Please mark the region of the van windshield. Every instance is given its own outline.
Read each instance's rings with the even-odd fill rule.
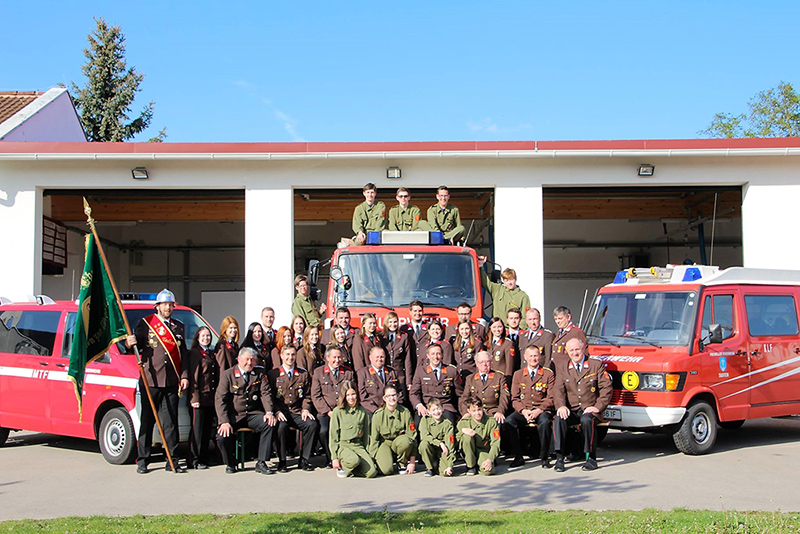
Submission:
[[[586,330],[590,344],[640,345],[644,344],[658,346],[688,346],[695,321],[697,306],[697,292],[642,292],[634,293],[602,294],[598,296],[590,311],[588,326]]]
[[[360,307],[384,307],[391,308],[407,306],[412,300],[419,299],[425,306],[454,308],[464,301],[473,306],[476,302],[476,289],[475,262],[470,254],[388,252],[384,253],[363,253],[343,254],[338,260],[338,265],[349,279],[352,286],[347,290],[337,283],[336,304]]]

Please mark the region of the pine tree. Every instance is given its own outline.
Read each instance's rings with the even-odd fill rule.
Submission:
[[[116,142],[129,140],[149,126],[153,116],[154,102],[150,102],[134,120],[129,119],[130,108],[144,78],[143,74],[138,73],[133,67],[127,68],[125,57],[125,39],[120,26],[110,26],[102,18],[95,19],[96,28],[87,38],[89,42],[89,48],[83,50],[88,62],[82,66],[82,70],[87,79],[86,85],[81,89],[73,82],[71,86],[74,102],[89,141],[104,142]],[[162,142],[166,136],[166,128],[163,128],[156,137],[150,139],[151,142]]]

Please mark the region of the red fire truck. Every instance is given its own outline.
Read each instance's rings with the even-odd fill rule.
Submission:
[[[118,345],[113,345],[105,355],[87,366],[84,387],[82,420],[79,420],[73,384],[66,377],[78,305],[73,301],[56,301],[39,295],[33,302],[13,303],[0,298],[0,446],[5,443],[11,430],[25,430],[98,440],[103,457],[112,464],[127,463],[135,457],[142,402],[148,401],[138,389],[139,372],[135,354],[120,353]],[[191,340],[199,327],[208,325],[203,318],[191,309],[177,305],[172,316],[185,324],[186,339]],[[134,327],[142,317],[153,313],[154,301],[122,301],[130,324]],[[181,440],[187,439],[190,426],[185,400],[180,404],[179,421]]]
[[[412,300],[422,301],[427,319],[438,317],[445,327],[457,320],[456,307],[463,302],[472,305],[472,321],[482,320],[483,304],[476,252],[470,248],[445,244],[441,232],[396,232],[369,232],[365,245],[336,249],[330,261],[330,282],[327,295],[326,326],[330,326],[337,307],[346,306],[351,310],[354,326],[360,324],[358,317],[367,312],[376,313],[381,327],[383,316],[390,311],[396,311],[402,324],[409,322],[408,305]],[[309,267],[312,286],[316,283],[319,263]]]
[[[682,266],[619,271],[614,282],[601,288],[591,308],[586,329],[592,355],[603,360],[612,378],[614,396],[604,415],[611,427],[636,431],[663,431],[671,433],[678,449],[687,454],[702,454],[712,450],[719,428],[738,428],[747,419],[784,416],[800,413],[800,331],[798,327],[798,304],[800,300],[800,272],[735,267],[721,270],[714,266]]]

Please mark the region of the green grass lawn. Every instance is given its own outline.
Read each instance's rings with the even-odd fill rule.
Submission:
[[[636,511],[569,511],[563,512],[541,511],[516,512],[452,511],[422,511],[407,513],[378,512],[374,513],[319,513],[207,515],[192,515],[68,518],[0,522],[0,532],[117,533],[229,532],[234,533],[260,532],[295,533],[379,533],[422,532],[470,533],[547,532],[602,533],[700,532],[725,533],[800,532],[800,514],[794,513],[692,511],[680,509],[668,512],[654,510]]]

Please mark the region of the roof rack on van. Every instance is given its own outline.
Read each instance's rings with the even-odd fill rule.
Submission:
[[[633,268],[618,271],[612,284],[667,283],[681,283],[692,282],[714,276],[720,272],[719,268],[715,266],[693,265],[676,265],[672,264],[665,267]]]

